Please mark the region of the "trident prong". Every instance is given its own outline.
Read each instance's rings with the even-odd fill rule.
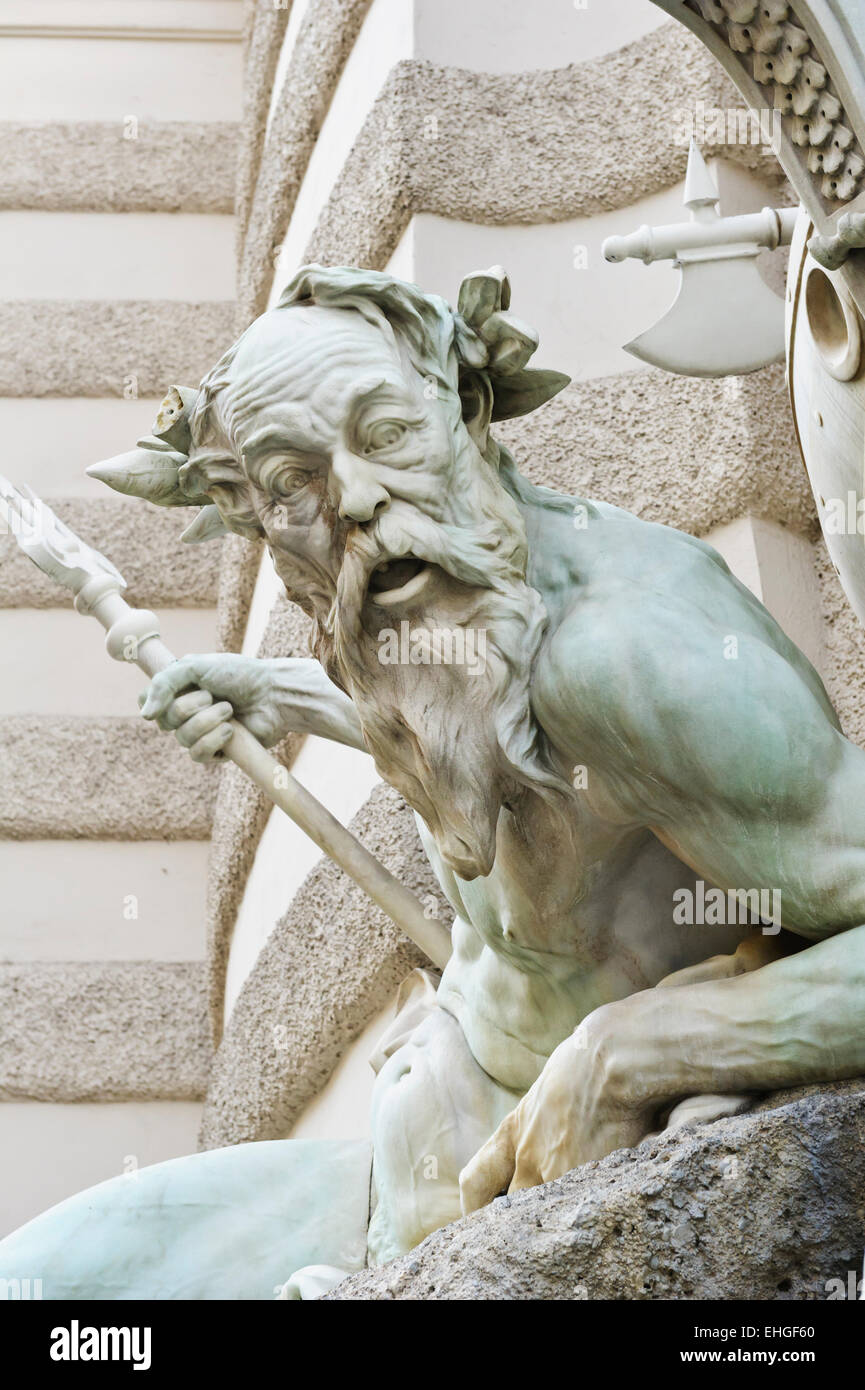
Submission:
[[[124,578],[107,558],[88,545],[60,520],[49,506],[26,486],[17,487],[0,474],[0,521],[15,538],[20,549],[42,570],[65,588],[77,595],[88,579],[106,575],[116,580],[120,588],[127,587]]]

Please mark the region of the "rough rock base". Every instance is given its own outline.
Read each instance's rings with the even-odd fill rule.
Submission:
[[[489,1208],[437,1231],[406,1257],[347,1278],[328,1296],[333,1299],[500,1300],[618,1299],[623,1300],[823,1300],[852,1269],[859,1277],[865,1245],[865,1078],[828,1087],[789,1091],[767,1098],[751,1113],[647,1140],[635,1150],[621,1150],[540,1187],[495,1200]]]

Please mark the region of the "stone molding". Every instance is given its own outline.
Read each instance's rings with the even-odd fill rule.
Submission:
[[[234,301],[187,302],[166,300],[19,300],[0,302],[0,395],[18,397],[62,396],[97,397],[133,395],[162,397],[172,384],[197,384],[206,370],[217,361],[233,338]]]
[[[235,191],[235,209],[238,256],[242,248],[262,152],[266,136],[272,89],[289,16],[289,5],[275,6],[272,0],[247,0],[244,6],[244,64],[243,101]]]
[[[665,25],[636,42],[586,63],[543,72],[490,75],[413,60],[397,63],[363,127],[324,208],[304,259],[329,263],[384,267],[413,213],[425,212],[485,225],[515,223],[538,224],[594,215],[629,206],[684,179],[688,145],[675,142],[676,115],[702,100],[708,108],[738,108],[743,104],[735,88],[706,49],[680,26]],[[705,145],[706,157],[721,154],[775,182],[783,178],[777,160],[758,145]]]
[[[372,0],[312,0],[299,28],[268,131],[269,86],[265,102],[253,87],[250,92],[249,109],[244,114],[244,148],[255,148],[255,167],[242,175],[243,187],[239,189],[238,208],[242,218],[238,290],[238,311],[241,329],[265,309],[279,245],[284,235],[309,161],[342,72]],[[255,63],[263,69],[266,59],[256,56]]]
[[[578,65],[519,74],[490,74],[409,59],[396,64],[367,118],[325,206],[305,259],[383,268],[414,212],[426,212],[482,224],[554,222],[623,207],[681,181],[685,174],[687,145],[675,142],[675,113],[702,101],[710,108],[741,108],[743,99],[702,44],[673,22],[616,51]],[[238,309],[244,325],[266,308],[279,244],[284,237],[310,153],[348,52],[367,7],[366,0],[331,0],[311,8],[281,94],[277,116],[261,156],[241,260]],[[783,178],[776,160],[757,145],[706,145],[706,155],[722,154],[780,184]],[[347,15],[343,32],[335,23],[342,11]]]
[[[187,545],[178,539],[192,517],[184,508],[167,510],[134,498],[107,496],[103,498],[78,497],[51,499],[52,510],[90,545],[109,556],[127,580],[126,599],[142,606],[209,608],[215,604],[218,586],[220,553],[217,544]],[[0,608],[53,608],[70,604],[68,594],[33,564],[21,551],[12,536],[0,534]]]
[[[204,1094],[211,1057],[206,1021],[203,965],[198,962],[113,962],[0,964],[0,1101],[27,1099],[58,1102],[150,1100],[199,1101]]]
[[[509,448],[522,472],[535,483],[624,507],[645,519],[670,525],[699,536],[748,512],[777,522],[814,538],[819,530],[814,501],[794,432],[782,365],[738,377],[707,379],[674,376],[656,369],[574,382],[536,413],[494,426],[495,437]]]
[[[193,763],[175,739],[135,716],[88,718],[18,715],[5,718],[0,733],[0,784],[4,789],[0,813],[0,837],[7,839],[101,839],[125,841],[146,840],[209,839],[216,787],[215,770]]]
[[[55,211],[232,213],[239,132],[238,124],[227,122],[142,121],[132,138],[127,138],[122,120],[66,122],[0,122],[0,160],[4,173],[0,197],[0,210],[33,209]]]
[[[172,0],[172,5],[154,4],[152,0],[136,0],[119,5],[115,0],[79,0],[73,8],[61,0],[6,0],[0,20],[0,41],[18,38],[160,41],[241,42],[240,7],[231,0],[210,0],[206,6],[197,0]]]
[[[424,956],[332,861],[324,859],[307,877],[262,950],[239,995],[216,1057],[202,1121],[201,1148],[211,1148],[253,1140],[286,1137],[306,1104],[318,1094],[349,1044],[392,996],[402,979],[416,966],[428,964]],[[382,783],[351,823],[352,832],[403,882],[447,922],[453,918],[425,859],[411,812],[393,789]]]

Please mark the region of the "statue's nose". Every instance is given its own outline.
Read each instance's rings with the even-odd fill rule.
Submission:
[[[338,512],[342,519],[361,523],[370,521],[390,504],[390,495],[376,477],[374,466],[360,456],[345,452],[334,456],[332,467],[332,478],[338,493]]]

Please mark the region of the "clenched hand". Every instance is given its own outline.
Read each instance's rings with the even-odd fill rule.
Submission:
[[[629,1098],[627,1084],[616,1066],[613,1025],[618,1005],[605,1006],[593,1012],[551,1055],[536,1082],[459,1175],[463,1214],[479,1209],[503,1191],[512,1192],[549,1181],[586,1162],[603,1157],[617,1148],[632,1147],[651,1131],[654,1107]]]

